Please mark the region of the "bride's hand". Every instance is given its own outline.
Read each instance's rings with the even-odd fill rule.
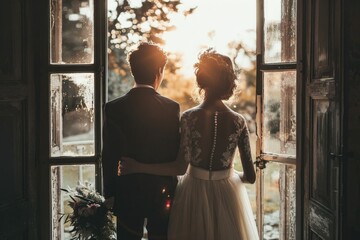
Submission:
[[[140,163],[135,160],[135,159],[128,157],[121,157],[120,161],[119,162],[118,171],[118,175],[125,175],[134,173],[138,172],[138,171],[140,167]]]

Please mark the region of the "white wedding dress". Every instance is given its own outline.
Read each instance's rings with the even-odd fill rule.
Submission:
[[[242,116],[232,111],[216,112],[210,112],[199,108],[195,108],[185,112],[181,119],[181,154],[189,164],[187,173],[180,177],[170,215],[169,230],[168,235],[170,240],[255,240],[259,239],[253,214],[245,187],[238,175],[233,168],[233,160],[236,147],[239,148],[241,158],[246,161],[252,161],[249,142],[249,135],[245,120]]]

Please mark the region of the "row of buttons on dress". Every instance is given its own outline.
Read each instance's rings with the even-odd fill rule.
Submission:
[[[217,135],[217,121],[218,113],[216,110],[214,117],[214,134],[213,145],[210,157],[209,168],[210,172],[212,169],[212,167],[214,155],[216,145]]]

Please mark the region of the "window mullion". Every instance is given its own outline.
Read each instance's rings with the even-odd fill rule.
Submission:
[[[257,204],[256,211],[256,221],[260,240],[262,240],[264,235],[264,206],[263,202],[264,194],[264,170],[262,169],[257,168],[256,174],[257,179],[256,184],[256,206]]]
[[[261,128],[262,124],[262,97],[263,93],[262,86],[262,77],[263,79],[261,68],[263,61],[264,40],[263,38],[264,34],[263,30],[264,22],[264,4],[263,0],[257,0],[257,23],[256,54],[256,109],[256,131],[257,135],[256,146],[256,154],[257,158],[260,156],[262,147],[262,132]],[[261,240],[263,239],[264,231],[264,211],[263,202],[264,188],[263,184],[264,184],[263,170],[257,167],[256,172],[257,177],[256,186],[256,221],[260,239]]]

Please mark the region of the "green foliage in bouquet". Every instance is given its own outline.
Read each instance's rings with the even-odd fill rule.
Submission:
[[[78,239],[81,240],[112,240],[116,239],[116,235],[114,223],[112,222],[113,214],[105,205],[105,201],[104,197],[95,191],[95,190],[83,185],[79,185],[74,189],[60,189],[63,191],[67,192],[71,199],[68,203],[71,208],[72,208],[73,212],[69,214],[61,214],[60,220],[65,217],[64,223],[69,222],[73,228],[70,232],[72,236],[72,240]]]

